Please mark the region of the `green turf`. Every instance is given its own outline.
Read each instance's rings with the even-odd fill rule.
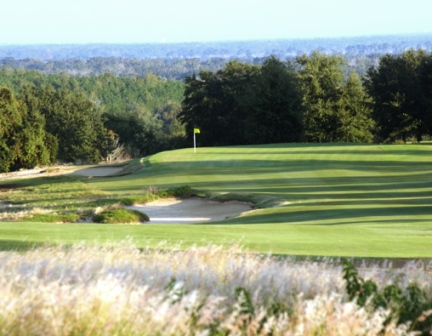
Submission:
[[[0,225],[0,239],[10,244],[51,241],[64,242],[117,240],[132,237],[140,244],[155,244],[159,241],[194,243],[226,243],[240,240],[247,247],[260,252],[271,252],[279,254],[387,257],[432,257],[432,144],[392,145],[314,144],[281,144],[274,145],[208,148],[198,148],[196,155],[191,148],[157,154],[143,160],[144,168],[130,175],[111,178],[76,179],[55,184],[39,181],[36,190],[45,185],[48,191],[37,198],[21,195],[23,203],[30,201],[36,204],[58,203],[58,207],[67,207],[68,201],[85,210],[99,202],[108,203],[122,197],[142,194],[149,186],[166,187],[189,185],[200,193],[214,196],[237,192],[243,198],[256,200],[261,208],[241,217],[214,224],[200,225],[162,225],[124,226],[75,224],[4,223]],[[50,188],[62,190],[61,185],[67,183],[70,189],[65,200],[60,201],[62,192],[49,192]]]

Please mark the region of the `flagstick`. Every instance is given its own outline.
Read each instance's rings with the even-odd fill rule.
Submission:
[[[194,153],[196,153],[196,134],[194,130]]]

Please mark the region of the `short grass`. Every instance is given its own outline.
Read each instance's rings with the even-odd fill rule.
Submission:
[[[75,178],[67,177],[16,181],[20,188],[3,192],[2,201],[37,207],[49,207],[62,213],[86,212],[97,206],[115,202],[123,197],[137,197],[150,187],[167,188],[187,184],[199,193],[210,197],[231,198],[236,194],[238,198],[254,200],[260,208],[238,218],[205,225],[159,225],[127,226],[80,224],[56,224],[19,222],[7,222],[0,225],[0,238],[7,246],[34,243],[120,240],[131,237],[138,242],[156,244],[160,241],[204,244],[211,242],[216,244],[240,241],[247,247],[256,251],[281,254],[375,257],[432,257],[432,144],[390,145],[315,144],[277,144],[273,145],[208,148],[199,148],[196,154],[190,149],[165,152],[149,157],[142,161],[145,167],[129,175],[109,178]]]

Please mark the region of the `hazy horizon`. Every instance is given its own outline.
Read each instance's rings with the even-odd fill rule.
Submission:
[[[300,3],[287,0],[221,0],[217,3],[212,3],[201,0],[160,0],[156,3],[139,0],[124,0],[120,3],[112,0],[77,0],[66,3],[55,0],[41,0],[33,2],[26,0],[17,0],[13,2],[1,0],[2,8],[2,19],[0,23],[0,45],[73,44],[128,44],[218,42],[243,41],[339,38],[397,35],[414,35],[432,33],[429,16],[432,9],[432,2],[423,0],[365,0],[361,3],[338,0],[304,0]]]

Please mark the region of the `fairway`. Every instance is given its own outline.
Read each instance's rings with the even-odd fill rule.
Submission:
[[[106,178],[82,178],[78,181],[91,197],[120,197],[140,194],[149,187],[163,188],[182,185],[190,185],[200,196],[233,198],[255,201],[257,208],[240,217],[209,224],[189,225],[139,225],[56,224],[23,222],[5,222],[0,224],[0,235],[4,248],[37,242],[60,242],[64,243],[114,241],[132,238],[137,244],[180,243],[184,245],[213,243],[224,244],[239,242],[253,251],[279,254],[372,257],[432,257],[432,144],[390,145],[316,144],[276,144],[271,145],[209,148],[198,148],[196,155],[191,148],[165,152],[143,159],[144,168],[130,175]],[[78,192],[66,201],[76,207],[80,197]],[[38,198],[45,199],[41,193]]]

